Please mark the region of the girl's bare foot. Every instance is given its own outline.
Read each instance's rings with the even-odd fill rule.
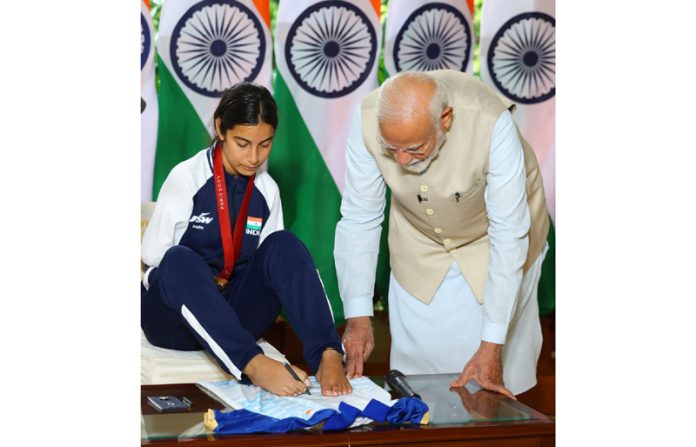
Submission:
[[[326,349],[323,353],[319,368],[316,374],[316,378],[320,382],[321,386],[322,395],[327,396],[336,396],[348,394],[352,392],[352,387],[347,379],[343,368],[342,359],[342,355],[338,352],[332,349]]]
[[[310,384],[307,373],[292,364],[291,366],[298,376],[303,382],[295,380],[290,373],[286,370],[285,365],[262,354],[258,354],[248,363],[244,369],[243,373],[248,376],[252,383],[270,392],[279,396],[295,396],[303,393]]]

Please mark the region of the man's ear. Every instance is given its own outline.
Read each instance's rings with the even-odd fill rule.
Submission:
[[[443,112],[442,112],[440,117],[442,125],[445,131],[449,130],[451,126],[453,117],[453,109],[451,106],[447,106]]]
[[[224,137],[221,132],[220,128],[221,124],[221,118],[216,118],[214,122],[215,126],[216,134],[217,136],[220,141],[224,141]]]

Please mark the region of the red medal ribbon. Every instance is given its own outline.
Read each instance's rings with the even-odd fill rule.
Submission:
[[[233,236],[230,224],[230,219],[228,207],[226,185],[224,177],[224,168],[222,158],[222,152],[221,143],[218,143],[215,148],[214,159],[214,178],[216,194],[216,198],[224,256],[224,267],[216,279],[216,281],[219,285],[223,285],[227,282],[233,271],[241,252],[243,230],[247,216],[248,207],[253,189],[255,174],[249,177],[240,211],[235,224]]]

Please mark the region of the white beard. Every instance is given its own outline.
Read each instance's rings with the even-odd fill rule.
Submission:
[[[421,160],[414,159],[412,162],[407,165],[400,166],[405,170],[411,173],[420,174],[424,173],[429,167],[432,162],[439,154],[440,149],[444,143],[446,138],[445,132],[439,130],[437,136],[435,149],[434,149],[432,154],[425,159]]]

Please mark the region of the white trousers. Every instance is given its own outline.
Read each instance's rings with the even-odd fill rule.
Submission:
[[[454,261],[430,304],[425,304],[414,297],[401,287],[392,274],[390,278],[389,300],[389,317],[392,342],[390,357],[390,367],[406,374],[461,373],[466,364],[479,348],[483,318],[483,305],[478,303],[470,287],[458,268]],[[536,367],[541,349],[542,339],[537,294],[542,262],[546,251],[546,247],[523,277],[521,283],[503,351],[504,384],[514,394],[522,393],[536,385]]]

